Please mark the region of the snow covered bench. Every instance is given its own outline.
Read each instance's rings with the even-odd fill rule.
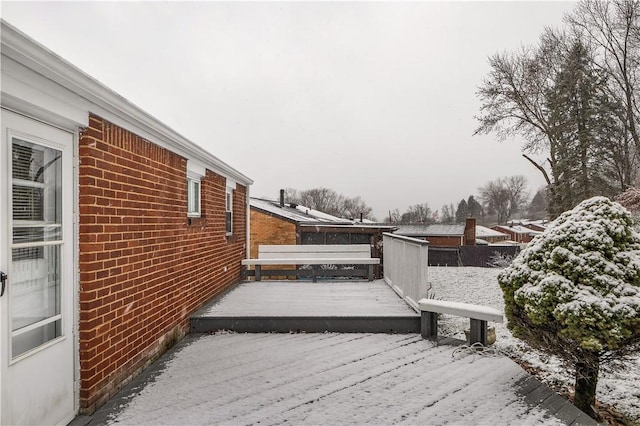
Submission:
[[[255,276],[255,281],[260,281],[263,276],[291,276],[289,275],[312,277],[315,283],[318,275],[327,276],[364,276],[373,281],[374,265],[380,264],[380,258],[371,258],[371,247],[367,244],[356,244],[354,245],[260,245],[258,251],[258,259],[242,259],[242,265],[248,268],[244,271],[245,276]],[[307,269],[261,269],[266,265],[332,265],[325,269],[319,270],[315,268]],[[365,265],[367,268],[357,269],[352,267],[346,268],[337,268],[337,265]],[[247,269],[253,265],[254,270]]]
[[[421,312],[421,334],[423,338],[433,340],[437,339],[437,314],[448,314],[470,318],[470,322],[469,345],[477,342],[487,345],[487,321],[503,322],[503,316],[502,312],[494,308],[480,305],[458,302],[429,299],[422,299],[417,303]]]

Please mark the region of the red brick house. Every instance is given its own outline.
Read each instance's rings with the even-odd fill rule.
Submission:
[[[508,226],[506,225],[496,225],[490,229],[492,229],[509,235],[511,241],[518,243],[524,244],[528,243],[537,235],[542,234],[542,231],[537,231],[525,226],[519,225]]]
[[[0,228],[0,267],[2,282],[0,301],[0,424],[67,424],[77,413],[92,412],[188,331],[188,315],[241,278],[240,260],[248,256],[248,206],[250,179],[185,138],[5,22],[1,20],[2,83],[1,87],[2,125],[0,204]]]
[[[477,240],[489,244],[498,244],[502,242],[506,241],[510,239],[510,235],[497,231],[493,229],[478,225],[476,228],[476,234]]]

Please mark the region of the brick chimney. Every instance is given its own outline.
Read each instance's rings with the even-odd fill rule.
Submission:
[[[284,189],[280,189],[280,207],[284,207],[285,203],[285,191]]]
[[[476,218],[470,217],[466,219],[464,234],[464,245],[476,245]]]

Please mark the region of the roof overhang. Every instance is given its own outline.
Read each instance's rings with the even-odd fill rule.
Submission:
[[[3,20],[0,20],[0,50],[2,57],[2,106],[46,120],[61,127],[78,126],[87,126],[89,113],[94,114],[176,153],[191,161],[199,162],[205,167],[235,182],[245,185],[251,185],[254,181],[241,173],[196,144],[192,142],[123,97],[107,87]]]

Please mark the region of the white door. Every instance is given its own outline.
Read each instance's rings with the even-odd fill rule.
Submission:
[[[6,276],[4,287],[0,286],[0,322],[0,425],[65,424],[74,418],[75,410],[74,302],[73,211],[73,167],[72,162],[73,134],[6,110],[2,109],[2,131],[0,151],[0,269]]]

